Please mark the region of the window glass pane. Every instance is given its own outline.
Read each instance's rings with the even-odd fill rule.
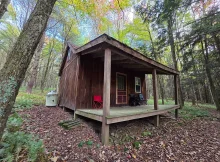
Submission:
[[[140,93],[141,91],[141,79],[137,77],[135,77],[135,91],[136,93]]]
[[[68,53],[67,60],[70,60],[71,54],[71,52],[69,48]]]
[[[141,92],[140,87],[139,85],[136,85],[136,92]]]

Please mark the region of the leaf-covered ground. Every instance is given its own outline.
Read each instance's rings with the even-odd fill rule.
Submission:
[[[113,161],[120,162],[124,161],[128,162],[139,161],[195,161],[220,162],[220,113],[210,108],[210,115],[206,117],[194,117],[190,119],[181,117],[176,121],[170,112],[161,118],[159,127],[154,127],[151,123],[151,118],[130,121],[111,125],[110,127],[111,137],[111,146],[102,146],[100,142],[100,123],[97,123],[90,120],[83,120],[81,125],[70,130],[66,130],[57,124],[62,120],[67,120],[72,119],[73,116],[71,112],[67,112],[59,108],[33,107],[35,108],[19,113],[26,119],[23,128],[26,131],[39,136],[44,142],[46,148],[46,152],[51,161],[67,161],[65,162],[86,161],[90,162],[97,161]]]

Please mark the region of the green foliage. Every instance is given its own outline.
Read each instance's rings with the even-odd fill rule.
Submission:
[[[91,140],[87,140],[89,141],[81,141],[78,145],[78,147],[84,147],[82,146],[86,144],[89,148],[90,147],[93,145],[93,141]],[[96,147],[99,148],[100,146],[98,143]]]
[[[147,131],[144,132],[143,131],[141,135],[144,137],[147,136],[151,136],[153,134],[151,132]]]
[[[26,132],[19,131],[22,125],[23,121],[23,120],[17,113],[13,113],[9,118],[7,122],[7,129],[3,136],[2,141],[0,144],[0,161],[5,162],[11,162],[18,161],[22,160],[20,158],[24,159],[24,158],[31,162],[39,161],[44,161],[44,151],[43,142],[37,138],[30,134],[24,133]]]
[[[127,152],[129,149],[126,147],[124,147],[124,152]]]
[[[185,104],[184,108],[179,110],[180,116],[186,119],[192,119],[196,117],[209,117],[210,115],[208,111],[204,109],[194,106],[190,105],[190,103],[185,103]]]
[[[23,86],[21,89],[20,87],[19,94],[17,96],[16,101],[14,106],[15,110],[21,110],[28,109],[32,108],[33,105],[43,105],[45,104],[45,100],[46,92],[45,93],[41,93],[41,91],[37,89],[33,89],[32,92],[32,94],[28,94],[25,92],[25,88]]]
[[[141,142],[139,141],[135,141],[133,144],[133,146],[135,149],[139,149],[141,145]]]
[[[26,99],[23,95],[22,97],[18,97],[16,100],[15,104],[14,105],[14,109],[17,111],[26,109],[30,109],[33,105],[33,103],[31,99],[27,98]]]
[[[86,142],[82,141],[78,144],[78,147],[83,147],[83,146],[85,143]]]
[[[10,132],[14,132],[19,131],[19,130],[21,127],[23,123],[23,119],[16,113],[12,114],[8,119],[7,124],[7,130]]]
[[[86,140],[86,144],[89,146],[92,146],[93,145],[93,141],[89,140],[87,142]]]
[[[23,132],[19,131],[15,132],[6,132],[3,137],[2,144],[1,142],[0,157],[0,161],[7,162],[19,161],[19,157],[22,153],[23,155],[27,154],[28,161],[33,162],[38,161],[38,159],[42,157],[44,151],[43,142],[37,138],[33,137],[31,134],[27,134]]]
[[[171,99],[167,100],[165,98],[164,103],[166,105],[174,105],[174,103],[175,105],[174,100],[169,100]],[[148,105],[153,105],[154,103],[153,99],[148,99],[147,102]],[[162,105],[162,101],[160,98],[158,101],[159,106],[160,105]]]
[[[121,143],[125,142],[129,142],[135,139],[134,138],[134,137],[131,136],[127,134],[122,138]]]

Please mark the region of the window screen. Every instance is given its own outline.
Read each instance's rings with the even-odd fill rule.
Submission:
[[[125,77],[121,75],[117,75],[118,91],[119,90],[125,90]]]

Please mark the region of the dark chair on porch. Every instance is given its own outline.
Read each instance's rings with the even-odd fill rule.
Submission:
[[[99,109],[103,108],[103,104],[102,97],[97,95],[98,96],[94,95],[96,96],[93,96],[93,108],[98,109]]]
[[[142,105],[147,105],[147,100],[145,99],[144,98],[143,94],[139,93],[141,94],[138,94],[141,106]]]
[[[129,105],[131,106],[135,106],[140,105],[140,101],[139,96],[138,96],[134,94],[129,94]]]

